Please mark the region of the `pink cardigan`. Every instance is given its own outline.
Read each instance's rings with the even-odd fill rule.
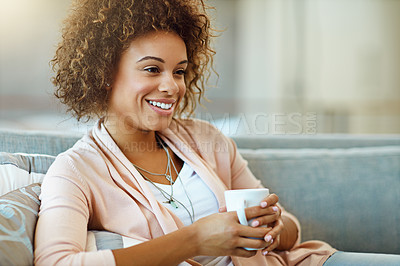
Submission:
[[[111,250],[105,250],[93,252],[85,252],[87,230],[108,230],[141,241],[146,241],[174,231],[183,226],[180,220],[166,208],[157,202],[146,182],[118,147],[105,129],[100,120],[90,133],[86,135],[69,150],[59,155],[49,170],[42,184],[41,205],[35,238],[35,265],[54,265],[58,263],[65,265],[116,265]],[[222,134],[208,123],[198,120],[174,120],[169,128],[158,133],[161,137],[177,155],[194,169],[214,193],[220,206],[224,206],[224,190],[235,189],[261,187],[260,181],[255,178],[249,170],[246,162],[239,154],[233,141]],[[325,243],[318,241],[310,241],[300,244],[300,233],[297,245],[291,251],[281,252],[271,252],[266,258],[259,253],[251,258],[232,257],[234,265],[321,265],[335,250]],[[282,213],[296,223],[300,231],[300,226],[297,219],[286,211]]]

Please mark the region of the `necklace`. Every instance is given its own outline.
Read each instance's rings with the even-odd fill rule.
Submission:
[[[186,190],[184,187],[183,183],[180,178],[179,180],[181,183],[184,190],[186,196],[189,201],[191,208],[191,213],[188,209],[182,202],[178,200],[172,195],[168,193],[164,190],[156,185],[154,182],[147,178],[142,175],[145,179],[151,183],[156,189],[160,191],[161,195],[166,199],[168,200],[163,203],[167,203],[177,209],[178,207],[177,203],[178,204],[182,206],[188,214],[192,223],[193,223],[195,218],[193,205],[190,199],[187,194]]]
[[[167,157],[167,165],[166,170],[164,174],[154,173],[140,167],[132,163],[133,166],[137,169],[152,175],[159,176],[163,176],[169,181],[170,185],[171,192],[170,194],[158,186],[153,181],[146,177],[139,171],[143,178],[150,182],[156,189],[160,191],[161,195],[168,201],[163,202],[169,204],[175,208],[178,208],[178,204],[184,208],[188,214],[192,223],[194,222],[194,210],[192,202],[189,197],[183,183],[172,159],[167,148],[165,147],[164,143],[160,137],[156,135],[157,142],[160,144],[166,153]],[[186,196],[190,204],[191,208],[191,214],[185,205],[178,200],[173,196],[173,186],[174,182],[172,178],[172,169],[174,170],[177,175],[177,179],[181,182],[183,188]],[[173,166],[171,170],[171,165]]]
[[[166,170],[164,174],[156,173],[151,172],[132,163],[136,168],[142,171],[155,176],[163,176],[167,179],[166,180],[173,184],[174,182],[172,178],[171,171],[171,162],[173,163],[172,159],[170,157],[168,149],[165,146],[160,138],[156,135],[157,142],[160,144],[166,153],[167,155],[167,163]]]

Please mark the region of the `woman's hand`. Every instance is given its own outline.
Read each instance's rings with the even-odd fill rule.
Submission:
[[[258,217],[252,221],[250,225],[253,227],[266,226],[272,229],[263,237],[268,245],[262,252],[265,256],[269,252],[275,249],[279,246],[280,242],[280,235],[284,227],[284,225],[281,216],[281,210],[277,204],[279,200],[278,196],[275,194],[271,194],[260,203],[260,208],[266,211],[265,215]]]
[[[198,220],[189,227],[196,232],[198,247],[198,253],[202,255],[215,256],[231,255],[232,256],[250,257],[256,254],[257,251],[249,251],[242,248],[245,247],[259,249],[264,249],[270,245],[263,239],[271,230],[271,228],[261,227],[255,227],[240,225],[236,212],[225,212],[211,215]],[[257,207],[246,208],[246,215],[248,219],[259,217],[264,217],[270,210]],[[259,239],[252,239],[248,237],[257,238]]]

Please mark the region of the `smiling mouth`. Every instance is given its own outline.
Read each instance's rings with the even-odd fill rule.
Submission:
[[[164,110],[168,110],[172,108],[173,104],[171,104],[173,103],[169,104],[153,101],[149,100],[151,101],[148,101],[148,103],[149,103],[155,107],[157,107]]]

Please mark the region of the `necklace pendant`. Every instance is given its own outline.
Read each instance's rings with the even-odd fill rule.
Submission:
[[[172,206],[177,209],[178,207],[178,206],[175,201],[171,199],[171,200],[166,201],[163,203],[167,203],[171,205]]]
[[[174,200],[170,200],[169,202],[171,205],[172,206],[177,209],[178,207],[178,206],[175,202]]]
[[[170,182],[172,182],[172,177],[170,175],[166,174],[165,173],[165,178]]]

